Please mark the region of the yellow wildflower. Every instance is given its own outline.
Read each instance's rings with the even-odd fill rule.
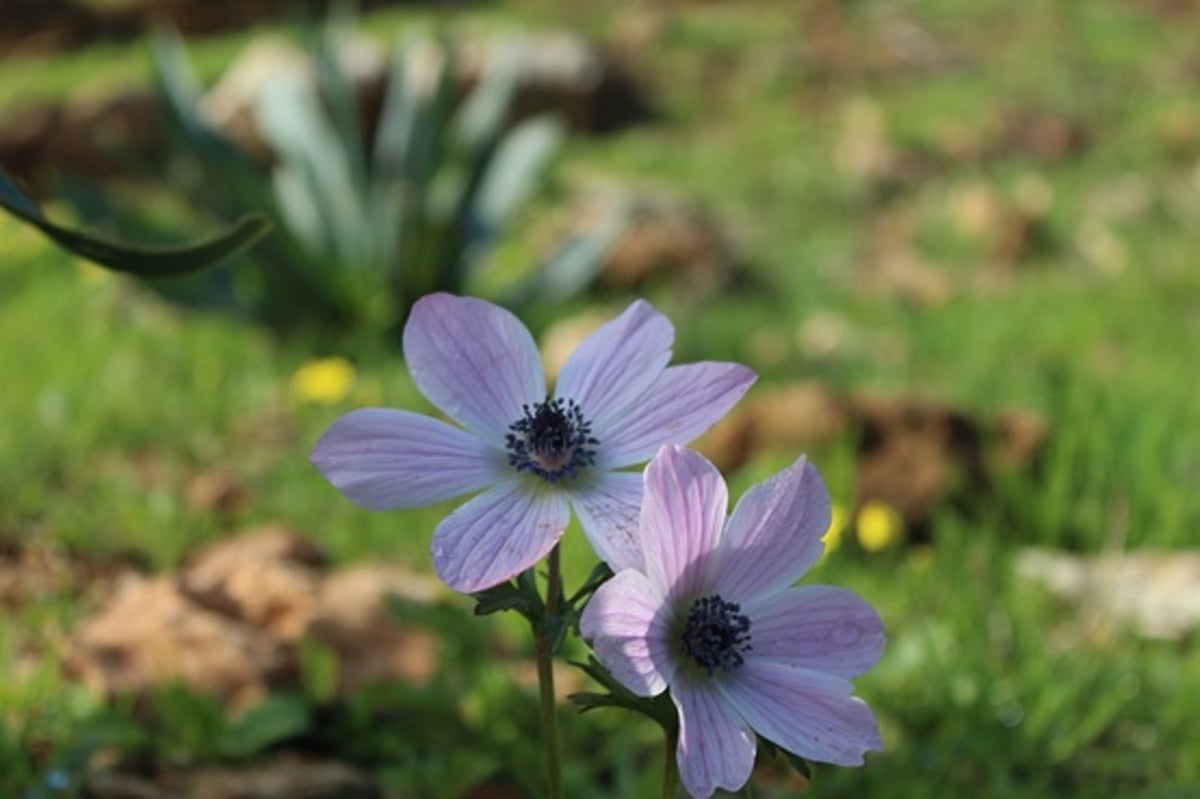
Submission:
[[[311,360],[302,365],[292,376],[290,384],[290,392],[293,399],[302,402],[331,405],[341,402],[348,394],[357,379],[354,365],[343,357],[334,356]]]
[[[863,549],[869,552],[877,552],[890,546],[899,538],[903,530],[903,521],[898,511],[886,503],[876,500],[868,500],[859,510],[856,521],[857,538]]]

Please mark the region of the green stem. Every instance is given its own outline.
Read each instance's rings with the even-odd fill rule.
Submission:
[[[679,775],[676,757],[676,753],[678,734],[678,728],[674,726],[665,731],[663,787],[661,799],[676,799],[679,785]]]
[[[549,799],[562,799],[561,770],[556,715],[556,704],[552,664],[553,658],[552,643],[548,634],[548,625],[558,614],[562,598],[562,586],[558,545],[548,555],[548,583],[544,615],[540,624],[534,625],[535,642],[539,688],[542,730]]]

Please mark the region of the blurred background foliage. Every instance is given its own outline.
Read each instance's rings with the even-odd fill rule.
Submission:
[[[351,92],[350,23],[326,23],[319,4],[173,4],[174,39],[144,3],[16,1],[0,22],[0,163],[53,218],[134,242],[180,242],[256,207],[276,217],[276,233],[218,272],[184,283],[138,283],[76,260],[9,216],[0,217],[0,558],[0,796],[113,796],[132,787],[169,796],[270,770],[332,775],[335,796],[536,797],[541,789],[528,645],[517,619],[470,619],[470,603],[441,593],[390,611],[438,665],[419,679],[349,685],[344,643],[313,626],[273,638],[284,658],[252,701],[149,678],[117,691],[87,645],[97,617],[137,579],[186,594],[202,548],[262,525],[282,525],[323,553],[286,560],[288,579],[311,588],[364,561],[428,575],[428,536],[445,508],[372,515],[344,502],[305,461],[312,442],[339,413],[372,403],[426,410],[400,363],[395,330],[412,298],[437,286],[480,294],[512,305],[533,326],[551,366],[588,328],[645,295],[677,324],[677,359],[741,359],[763,375],[741,408],[700,446],[728,471],[734,495],[808,450],[840,507],[814,581],[849,585],[882,610],[890,640],[884,660],[857,685],[882,719],[886,747],[859,770],[815,767],[809,796],[1198,796],[1200,788],[1195,588],[1200,471],[1196,355],[1200,339],[1200,278],[1193,241],[1200,217],[1199,13],[1189,4],[1157,0],[1077,2],[772,2],[368,4],[352,28],[378,49],[382,94]],[[577,717],[563,705],[570,796],[652,796],[660,768],[654,728],[621,715]],[[266,82],[241,133],[198,114],[240,58],[266,36],[310,60]],[[403,89],[418,51],[446,62],[415,115],[364,110],[420,104]],[[783,765],[763,759],[752,795],[791,796],[802,787]],[[416,139],[382,134],[385,119],[420,121],[442,158],[417,155]],[[566,551],[569,587],[587,575],[591,557],[573,530]],[[513,60],[471,73],[492,41]],[[147,601],[126,627],[151,630],[158,610]],[[237,636],[261,629],[238,616]]]

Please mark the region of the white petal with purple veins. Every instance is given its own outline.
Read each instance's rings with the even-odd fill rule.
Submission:
[[[865,751],[882,749],[882,742],[876,720],[867,705],[852,694],[853,686],[841,677],[749,658],[744,665],[718,683],[718,689],[751,727],[770,741],[804,758],[845,766],[862,765]]]
[[[640,696],[653,696],[663,692],[674,672],[674,662],[667,645],[668,621],[666,608],[661,597],[641,572],[626,570],[605,581],[589,600],[580,621],[580,634],[591,642],[597,657],[610,668],[612,675],[634,694]]]
[[[524,480],[512,480],[501,484],[462,505],[441,522],[434,531],[432,553],[435,570],[441,580],[457,592],[470,593],[497,585],[532,567],[546,555],[560,539],[568,521],[570,509],[563,493],[543,489]]]
[[[570,499],[584,533],[598,556],[607,563],[614,572],[629,568],[643,569],[644,561],[638,531],[643,483],[642,474],[633,472],[598,473],[582,487],[570,489]]]
[[[403,345],[406,362],[418,389],[439,409],[496,447],[503,449],[508,426],[523,416],[523,405],[545,400],[546,387],[538,350],[527,328],[507,310],[482,300],[439,293],[424,297],[414,304],[404,330]]]
[[[645,470],[640,529],[647,577],[671,601],[683,596],[693,598],[706,586],[709,556],[717,546],[727,507],[727,490],[724,480],[713,465],[697,453],[671,444],[662,448]]]
[[[640,397],[615,415],[605,415],[593,425],[593,432],[600,442],[597,464],[605,468],[618,468],[645,461],[664,444],[686,444],[704,433],[737,403],[757,378],[753,371],[741,365],[729,363],[705,362],[671,367]]]
[[[804,585],[778,593],[766,599],[744,605],[743,609],[752,619],[751,633],[754,659],[774,661],[792,666],[830,673],[848,679],[864,674],[881,656],[885,643],[882,621],[871,605],[851,591],[842,587]]]
[[[645,301],[637,300],[617,318],[605,324],[581,343],[568,359],[559,374],[554,393],[556,397],[574,400],[581,408],[595,430],[609,427],[610,418],[643,393],[657,380],[670,360],[675,331],[669,321]]]
[[[679,713],[680,725],[677,760],[682,784],[691,796],[700,799],[708,798],[719,788],[729,791],[738,791],[748,780],[753,768],[756,749],[756,737],[729,705],[706,684],[678,681],[672,687],[672,699]]]
[[[337,419],[314,446],[310,459],[328,480],[356,504],[376,510],[427,505],[477,490],[500,480],[505,470],[503,454],[465,431],[429,417],[405,411],[373,408],[353,411]]]
[[[785,588],[799,578],[816,562],[823,550],[822,537],[828,528],[831,516],[831,505],[829,495],[816,469],[801,457],[796,463],[746,492],[736,506],[729,520],[721,544],[721,569],[715,585],[725,599],[740,602]]]

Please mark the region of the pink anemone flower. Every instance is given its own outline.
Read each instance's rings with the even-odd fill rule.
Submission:
[[[592,547],[614,570],[641,566],[641,550],[634,541],[642,489],[641,473],[617,470],[646,461],[664,444],[691,442],[727,413],[755,380],[754,372],[738,364],[706,362],[668,367],[675,333],[670,322],[645,301],[637,301],[582,342],[562,368],[553,391],[548,391],[537,347],[527,328],[507,310],[482,300],[439,293],[421,298],[413,307],[403,333],[404,357],[418,390],[457,425],[405,410],[372,408],[356,410],[336,420],[316,444],[310,458],[327,479],[354,503],[377,510],[422,506],[481,491],[452,512],[435,528],[431,550],[436,574],[453,589],[469,594],[500,584],[537,564],[559,542],[573,508]]]
[[[749,780],[756,753],[756,732],[779,747],[807,759],[848,766],[862,764],[865,751],[882,748],[877,722],[867,705],[854,695],[850,679],[867,671],[881,656],[885,639],[880,618],[868,603],[844,588],[792,584],[819,560],[830,517],[830,498],[817,471],[803,459],[748,491],[727,519],[727,487],[717,470],[701,455],[668,445],[646,467],[639,540],[644,550],[644,568],[623,570],[596,590],[581,618],[581,632],[610,673],[634,694],[653,697],[668,689],[680,721],[676,758],[683,785],[693,797],[709,797],[719,788],[735,792]]]

